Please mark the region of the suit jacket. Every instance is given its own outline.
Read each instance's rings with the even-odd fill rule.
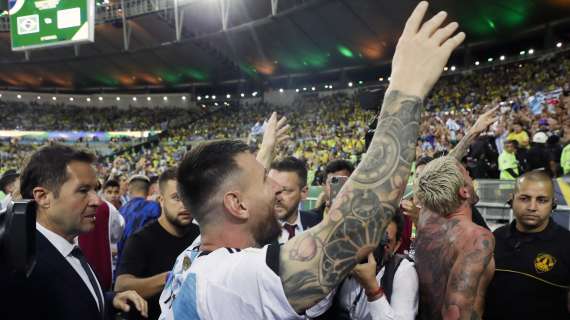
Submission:
[[[307,230],[313,227],[322,221],[322,216],[320,216],[314,212],[300,210],[299,214],[301,223],[303,230]]]
[[[2,278],[6,285],[2,284],[2,294],[7,296],[0,300],[6,306],[0,308],[0,319],[20,319],[95,320],[101,320],[101,316],[95,299],[81,278],[69,263],[61,254],[40,232],[36,230],[36,265],[28,278],[18,277]],[[111,314],[113,294],[105,294],[105,306],[108,310],[105,314],[106,319],[111,319]]]

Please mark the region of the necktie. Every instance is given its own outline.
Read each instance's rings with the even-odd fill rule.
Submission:
[[[285,223],[283,226],[283,227],[289,234],[288,240],[294,237],[295,236],[296,224],[290,225],[292,224]]]
[[[102,320],[104,317],[104,306],[103,302],[102,295],[98,286],[98,283],[86,260],[86,259],[79,247],[75,247],[70,254],[79,260],[82,267],[85,271],[92,286],[95,292],[99,306],[99,309]]]

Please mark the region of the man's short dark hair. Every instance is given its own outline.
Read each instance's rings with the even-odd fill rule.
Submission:
[[[433,160],[433,158],[428,156],[424,156],[419,159],[416,164],[416,169],[419,166],[426,165]]]
[[[52,144],[41,148],[32,154],[26,164],[22,172],[21,179],[20,191],[24,199],[33,199],[33,189],[37,187],[43,187],[51,191],[56,198],[59,196],[60,188],[68,179],[67,166],[74,161],[85,162],[90,164],[94,162],[96,158],[93,154],[86,151],[75,149],[71,147],[59,144]]]
[[[333,160],[328,163],[325,169],[325,176],[331,173],[337,172],[343,170],[348,171],[351,175],[354,170],[354,166],[350,161],[339,159],[336,160]]]
[[[281,160],[271,163],[271,169],[282,172],[292,172],[296,173],[299,179],[301,188],[307,186],[307,168],[305,162],[301,160],[294,157],[288,157]]]
[[[171,168],[167,168],[159,177],[158,180],[160,192],[162,193],[165,187],[167,182],[171,180],[176,180],[177,178],[177,170],[179,170],[175,167]]]
[[[103,191],[109,188],[114,187],[120,188],[120,185],[118,181],[113,179],[109,180],[107,180],[104,184],[102,189]]]
[[[504,143],[506,144],[510,144],[514,146],[515,148],[519,148],[518,147],[519,144],[517,140],[508,140]]]
[[[210,201],[227,178],[239,170],[235,157],[239,154],[249,152],[248,145],[238,140],[220,140],[201,144],[185,154],[184,158],[179,166],[177,178],[178,184],[178,191],[184,205],[193,215],[200,224],[206,221],[206,216],[207,212],[210,208]]]
[[[398,212],[396,212],[393,216],[391,220],[391,222],[393,222],[395,223],[397,228],[396,237],[396,241],[402,240],[401,239],[402,235],[404,226],[404,218],[402,213]]]
[[[7,170],[0,178],[0,191],[7,193],[7,188],[8,186],[16,181],[20,175],[18,174],[16,170]]]
[[[519,190],[522,180],[528,180],[536,182],[546,182],[548,181],[551,185],[552,195],[553,199],[551,200],[555,201],[555,184],[552,178],[543,170],[534,170],[527,172],[518,177],[515,181],[514,190],[515,195]]]
[[[149,178],[143,175],[135,175],[130,178],[128,183],[128,187],[130,192],[134,191],[147,194],[149,193],[151,183]]]

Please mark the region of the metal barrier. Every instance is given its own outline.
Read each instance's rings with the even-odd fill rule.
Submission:
[[[513,221],[514,217],[513,212],[507,202],[512,196],[514,188],[514,181],[498,180],[477,180],[474,184],[475,188],[480,199],[476,206],[483,217],[487,222],[494,224],[501,224]],[[553,218],[557,223],[570,230],[570,208],[559,188],[555,189],[555,196],[559,204],[552,215]],[[302,205],[304,210],[313,209],[321,190],[321,186],[311,186],[309,195]],[[411,185],[408,185],[406,193],[411,192]],[[555,181],[556,185],[560,181]]]

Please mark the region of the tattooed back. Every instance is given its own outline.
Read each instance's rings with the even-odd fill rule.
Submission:
[[[480,319],[483,312],[484,296],[485,290],[493,275],[494,269],[492,254],[494,246],[493,235],[487,230],[476,225],[467,219],[459,218],[446,218],[434,213],[422,211],[419,232],[416,242],[416,268],[419,276],[420,292],[420,318],[433,320],[440,319]]]

